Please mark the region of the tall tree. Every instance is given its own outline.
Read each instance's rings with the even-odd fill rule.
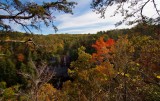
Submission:
[[[34,63],[31,59],[28,64],[30,67],[31,69],[32,67],[33,71],[29,71],[29,73],[27,72],[21,72],[21,71],[17,73],[21,75],[28,80],[28,84],[27,88],[28,86],[28,90],[27,94],[29,94],[26,96],[30,97],[28,98],[34,101],[39,101],[38,99],[39,93],[40,92],[38,92],[40,88],[46,84],[53,76],[54,75],[54,71],[52,70],[51,69],[49,66],[47,66],[45,62]],[[21,92],[19,95],[23,95]],[[32,72],[34,73],[31,73]]]
[[[11,27],[10,25],[6,23],[6,21],[13,22],[22,26],[24,30],[32,32],[30,30],[31,26],[32,27],[36,29],[40,29],[40,23],[43,22],[47,27],[48,25],[49,27],[50,23],[55,30],[56,31],[57,29],[53,23],[53,22],[55,18],[55,12],[57,11],[67,13],[71,13],[72,15],[72,9],[74,8],[75,2],[71,2],[66,0],[52,0],[48,2],[44,0],[41,4],[41,2],[32,1],[30,0],[26,1],[28,0],[1,0],[0,3],[0,13],[1,11],[0,18],[0,29],[11,29]]]

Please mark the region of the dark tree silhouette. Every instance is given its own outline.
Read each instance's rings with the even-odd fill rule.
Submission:
[[[55,18],[55,12],[58,11],[58,12],[71,13],[72,15],[72,10],[76,4],[75,2],[70,2],[66,0],[52,0],[51,2],[47,2],[44,0],[44,2],[43,3],[33,2],[35,1],[31,2],[30,0],[26,1],[20,0],[1,0],[0,3],[0,29],[4,29],[6,30],[11,29],[11,27],[10,25],[6,23],[6,20],[10,21],[8,22],[13,22],[17,24],[21,25],[26,32],[31,32],[30,29],[32,27],[36,29],[40,29],[41,28],[40,26],[42,22],[47,26],[52,25],[53,29],[54,28],[56,32],[57,30],[57,29],[53,22]]]
[[[110,6],[117,5],[117,8],[114,14],[112,15],[115,16],[117,15],[115,14],[121,13],[124,18],[122,21],[116,23],[116,25],[120,25],[125,22],[130,25],[135,23],[137,22],[142,23],[159,24],[160,22],[160,9],[158,3],[159,5],[159,1],[157,0],[92,0],[92,5],[91,3],[92,10],[93,8],[95,12],[102,15],[101,16],[101,17],[105,17],[105,13],[108,7]],[[157,16],[156,18],[148,17],[145,15],[144,14],[144,9],[151,9],[146,7],[149,3],[153,4],[153,6]],[[132,17],[135,17],[135,19],[131,20],[127,20]],[[135,15],[138,15],[136,18]],[[126,6],[128,7],[125,7]]]

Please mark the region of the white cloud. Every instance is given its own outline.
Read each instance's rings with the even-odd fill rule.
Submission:
[[[105,15],[105,19],[100,18],[100,14],[96,14],[96,13],[90,10],[87,11],[80,15],[81,16],[74,14],[76,15],[71,15],[67,14],[61,15],[56,18],[58,18],[57,22],[58,21],[61,23],[58,25],[59,31],[59,32],[68,33],[96,33],[98,31],[104,30],[115,29],[115,28],[114,24],[117,22],[122,20],[123,18],[121,14],[117,15],[113,17],[110,17],[112,14],[113,16],[115,9],[116,11],[117,5],[113,5],[115,6],[108,7],[108,8]],[[148,16],[149,17],[157,17],[155,10],[155,9],[152,2],[151,2],[147,4],[147,5],[144,9],[144,10],[143,14]],[[117,28],[129,28],[133,26],[128,26],[123,24],[123,25],[116,27]],[[85,2],[86,1],[82,0],[80,5],[82,6],[84,2],[85,7],[86,6]],[[125,8],[128,8],[128,4],[127,5],[126,3]],[[134,19],[133,17],[128,20],[134,20],[135,18]],[[158,7],[160,7],[160,5],[157,4],[157,8]],[[159,0],[155,0],[156,2],[157,3],[158,1]],[[138,6],[134,8],[137,9]],[[81,9],[80,7],[79,9]],[[135,16],[137,16],[136,14]]]
[[[69,1],[74,1],[78,2],[78,4],[73,11],[74,11],[74,15],[61,13],[57,14],[56,12],[56,18],[55,22],[59,30],[58,33],[78,33],[76,34],[85,33],[95,33],[98,31],[104,30],[115,29],[114,23],[115,24],[117,22],[122,20],[123,18],[120,14],[115,16],[116,17],[109,17],[113,14],[117,7],[117,5],[116,5],[109,7],[108,8],[105,15],[105,19],[101,18],[100,19],[100,14],[97,14],[90,9],[90,4],[92,0],[71,0]],[[144,14],[150,17],[157,17],[157,15],[155,11],[154,6],[152,2],[150,2],[144,9]],[[47,34],[54,33],[54,29],[50,27],[46,28],[47,27],[42,27],[41,31],[37,31],[32,29],[34,33],[41,33]],[[22,31],[22,28],[17,24],[7,22],[12,26],[14,26],[14,30],[18,31]],[[115,28],[126,28],[130,27],[132,26],[127,26],[123,24],[123,25]],[[158,9],[160,10],[160,5],[159,0],[155,0],[155,1],[157,4]],[[30,22],[29,20],[24,22],[27,24],[31,23]],[[39,0],[29,0],[32,1],[37,1]],[[41,2],[45,0],[43,0],[41,1],[38,2]],[[127,7],[127,5],[124,6]],[[1,11],[0,11],[1,13],[3,12]],[[5,14],[4,11],[3,14]],[[46,0],[49,1],[51,0]],[[131,20],[133,19],[132,17]]]
[[[104,20],[102,17],[101,19],[99,14],[97,14],[91,10],[89,10],[81,15],[80,16],[74,15],[64,14],[57,17],[57,18],[61,18],[56,21],[59,21],[60,23],[58,26],[60,32],[64,32],[66,30],[67,33],[71,33],[75,32],[75,28],[76,30],[76,32],[81,33],[87,32],[88,34],[88,31],[86,30],[91,29],[89,30],[90,32],[92,28],[93,29],[91,33],[94,32],[94,33],[102,29],[103,26],[103,30],[106,29],[109,29],[109,27],[107,28],[107,26],[112,26],[113,29],[115,23],[123,19],[122,18],[120,15],[113,17],[109,17],[113,14],[114,10],[113,9],[116,9],[116,6],[113,6],[108,8],[109,10],[105,15],[106,17]],[[112,10],[110,10],[111,8]],[[97,25],[97,29],[96,27]],[[71,32],[72,30],[73,32]],[[62,30],[64,31],[61,31]]]
[[[82,29],[78,28],[76,29],[72,29],[61,31],[60,29],[59,33],[64,33],[77,34],[85,34],[89,33],[94,34],[99,31],[105,31],[113,29],[119,29],[126,28],[130,28],[134,26],[135,25],[129,26],[127,26],[123,24],[123,25],[116,27],[114,25],[110,25],[100,26],[102,25],[95,27],[87,27]]]

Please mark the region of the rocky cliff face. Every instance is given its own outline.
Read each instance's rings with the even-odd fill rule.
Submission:
[[[65,56],[61,56],[60,59],[57,59],[57,57],[53,57],[51,58],[49,63],[50,63],[51,70],[55,71],[54,72],[54,75],[52,79],[50,81],[54,86],[55,88],[60,89],[62,88],[63,82],[67,81],[68,80],[74,81],[73,80],[70,76],[69,78],[68,71],[68,69],[70,64],[70,60],[69,56],[63,55]]]

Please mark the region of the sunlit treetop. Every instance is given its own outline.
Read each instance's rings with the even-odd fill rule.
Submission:
[[[92,45],[93,49],[94,47],[96,51],[96,53],[93,53],[92,56],[92,60],[97,62],[98,64],[105,61],[110,59],[111,57],[112,59],[112,53],[114,53],[115,40],[111,39],[109,39],[106,41],[104,41],[104,37],[100,37],[95,43],[95,44]]]

